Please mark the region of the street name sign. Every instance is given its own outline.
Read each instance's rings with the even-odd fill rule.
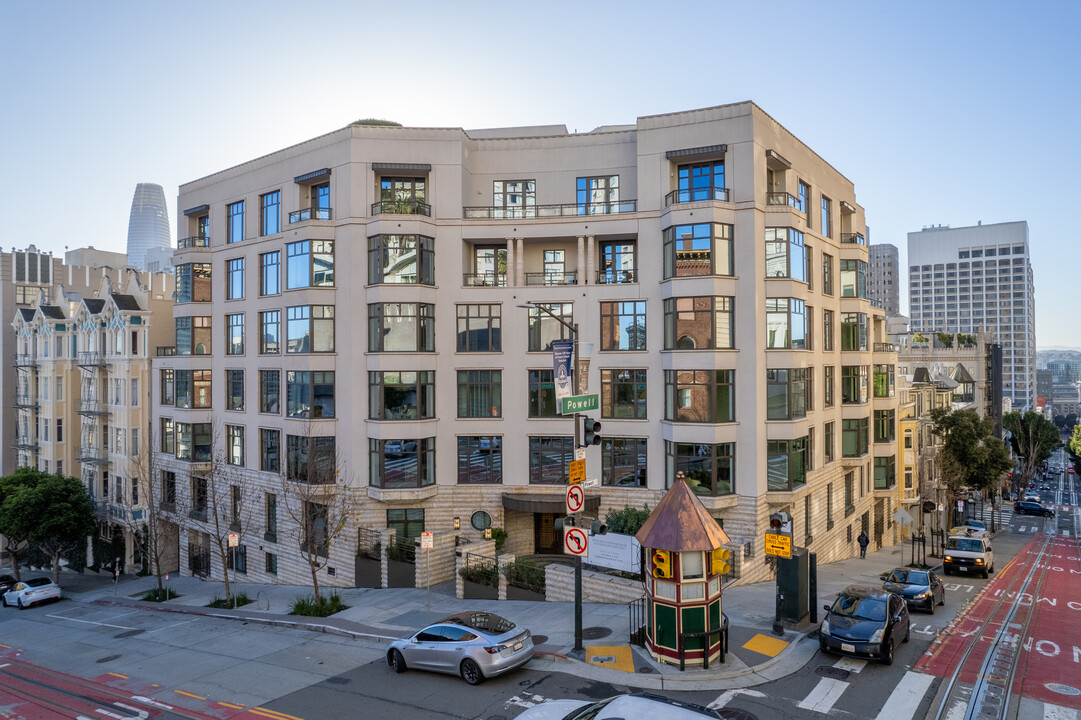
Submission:
[[[562,398],[562,414],[570,414],[591,411],[599,410],[599,394],[586,394],[569,396]]]

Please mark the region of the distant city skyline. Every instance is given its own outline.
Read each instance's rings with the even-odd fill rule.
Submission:
[[[306,62],[288,60],[273,42],[296,7],[274,0],[220,4],[194,0],[184,6],[119,2],[100,5],[27,3],[8,7],[0,32],[0,55],[11,111],[0,117],[0,152],[9,171],[0,179],[7,247],[32,244],[55,253],[82,245],[123,252],[132,186],[147,179],[162,184],[175,234],[179,185],[335,130],[363,117],[385,118],[408,126],[481,128],[564,123],[571,132],[634,122],[636,117],[752,100],[854,182],[875,242],[899,246],[901,267],[906,267],[905,236],[935,224],[958,226],[1027,221],[1035,279],[1037,346],[1081,347],[1081,324],[1074,319],[1075,272],[1076,230],[1060,222],[1051,195],[1074,186],[1081,139],[1074,127],[1081,103],[1073,68],[1081,66],[1081,46],[1072,35],[1081,22],[1081,3],[989,1],[978,7],[921,0],[899,5],[842,2],[746,4],[676,2],[665,7],[661,17],[674,26],[726,29],[708,57],[691,55],[673,65],[671,38],[658,33],[657,7],[637,1],[611,8],[555,1],[541,14],[527,6],[498,6],[498,13],[424,1],[413,5],[407,67],[390,61],[401,40],[376,31],[356,43],[357,27],[388,28],[400,21],[400,9],[329,0],[323,4],[318,73]],[[763,27],[775,41],[798,37],[814,43],[813,56],[763,63]],[[494,74],[494,58],[519,57],[527,83]],[[570,48],[589,48],[591,72]],[[206,51],[190,52],[195,32]],[[486,43],[462,43],[461,38],[481,36]]]
[[[142,270],[160,268],[148,266],[148,260],[159,261],[159,256],[172,248],[170,221],[168,206],[162,186],[154,183],[138,183],[135,189],[130,209],[126,248],[128,264]]]

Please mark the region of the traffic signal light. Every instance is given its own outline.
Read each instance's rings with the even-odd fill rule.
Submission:
[[[599,435],[601,428],[601,423],[587,416],[583,418],[583,446],[589,447],[601,444],[601,436]]]
[[[590,534],[593,535],[602,535],[607,534],[608,530],[607,525],[603,521],[595,520],[591,523]]]
[[[562,541],[564,534],[567,529],[575,526],[575,517],[572,515],[567,515],[569,516],[556,518],[554,522],[556,536]]]
[[[730,559],[731,555],[729,550],[725,548],[718,548],[712,552],[712,563],[711,574],[725,574],[731,571]]]
[[[775,533],[784,533],[784,527],[791,521],[791,517],[786,511],[778,511],[770,515],[769,520],[770,532]]]
[[[654,549],[651,555],[651,573],[654,578],[669,578],[672,576],[671,563],[671,556],[670,552],[666,550]]]

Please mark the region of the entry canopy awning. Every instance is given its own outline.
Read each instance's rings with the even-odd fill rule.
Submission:
[[[565,495],[547,493],[503,493],[503,509],[527,513],[534,513],[566,515],[567,511]],[[596,513],[600,506],[600,496],[586,496],[584,510],[588,513]]]

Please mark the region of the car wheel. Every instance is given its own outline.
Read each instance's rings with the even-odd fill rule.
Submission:
[[[888,641],[882,655],[882,663],[886,665],[892,665],[894,660],[893,645],[892,641]]]
[[[460,671],[462,677],[469,685],[478,685],[485,679],[478,664],[470,658],[466,658],[461,664]]]
[[[1,603],[4,608],[8,607],[8,604],[6,600],[6,595],[0,595],[0,605]]]
[[[388,665],[397,673],[402,673],[406,671],[407,667],[402,654],[397,649],[393,649],[387,656]]]
[[[939,605],[944,607],[945,603],[945,592],[943,591]]]
[[[933,596],[932,595],[931,601],[929,605],[929,610],[930,614],[934,615],[935,613],[935,604]]]
[[[21,597],[20,597],[18,598],[17,599],[17,606],[19,610],[24,610],[25,608]]]
[[[986,580],[989,576],[988,570],[985,568],[982,572],[981,577]]]
[[[909,624],[906,628],[906,633],[903,642],[908,643],[910,640],[911,627],[911,623],[909,623]]]

